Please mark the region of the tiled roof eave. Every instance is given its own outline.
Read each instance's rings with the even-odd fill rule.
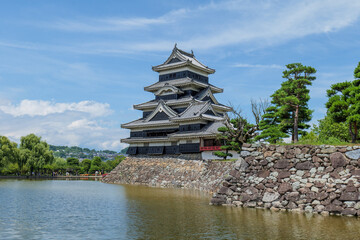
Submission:
[[[158,72],[166,70],[175,69],[173,68],[178,68],[186,66],[190,66],[194,68],[205,72],[209,74],[211,74],[215,73],[215,69],[210,69],[212,68],[198,66],[194,64],[190,61],[184,61],[186,62],[182,62],[171,64],[163,64],[155,66],[152,67],[152,70]]]
[[[233,108],[224,105],[216,104],[212,104],[212,107],[215,108],[224,110],[229,111],[233,110],[231,109]]]
[[[221,117],[212,118],[207,116],[195,116],[197,117],[186,118],[182,118],[180,117],[171,119],[171,121],[176,122],[185,122],[197,120],[207,120],[220,121],[224,119]]]
[[[215,133],[211,133],[205,134],[207,133],[202,134],[196,133],[186,133],[182,134],[178,134],[170,136],[170,139],[185,139],[200,137],[217,137],[217,134]]]
[[[180,79],[170,80],[169,80],[165,82],[157,82],[149,86],[145,87],[144,86],[144,90],[150,92],[154,92],[158,90],[164,86],[165,85],[160,85],[160,83],[168,84],[172,84],[174,86],[182,87],[192,85],[202,87],[204,88],[209,87],[215,93],[222,93],[223,91],[223,89],[210,84],[204,83],[188,78],[187,81],[178,81],[176,81]],[[157,84],[161,86],[156,86]]]
[[[165,123],[160,123],[156,121],[152,121],[154,122],[144,122],[128,125],[130,124],[122,124],[121,127],[122,128],[130,129],[137,128],[151,127],[156,126],[178,126],[178,124],[174,122],[170,121]]]
[[[121,139],[121,142],[124,143],[134,143],[151,142],[160,142],[167,141],[170,139],[167,137],[163,138],[129,138]]]
[[[159,103],[160,102],[154,102],[150,103],[144,103],[136,105],[133,105],[134,109],[140,110],[145,109],[156,107]],[[166,101],[166,104],[169,106],[173,106],[187,104],[193,100],[190,98],[188,99],[186,99],[182,101],[181,100],[180,98],[179,101],[173,102]]]

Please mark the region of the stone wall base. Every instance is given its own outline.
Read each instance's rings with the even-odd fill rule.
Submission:
[[[196,160],[186,160],[175,158],[153,158],[127,157],[109,174],[101,181],[108,183],[129,184],[139,184],[158,187],[169,187],[193,189],[199,190],[210,193],[214,193],[219,189],[220,185],[233,167],[234,162],[208,162]]]
[[[331,214],[351,216],[360,216],[360,146],[305,146],[293,145],[279,146],[254,144],[245,146],[244,150],[248,152],[244,160],[245,164],[243,168],[236,166],[231,170],[217,193],[213,196],[211,203],[215,205],[225,205],[262,208],[277,210],[286,210],[298,212],[317,213],[325,215]]]

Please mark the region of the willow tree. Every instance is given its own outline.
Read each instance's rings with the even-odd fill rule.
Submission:
[[[31,172],[35,171],[36,172],[43,170],[44,166],[48,164],[52,164],[54,160],[53,152],[49,150],[49,145],[45,141],[41,141],[41,137],[39,137],[34,134],[30,134],[21,138],[20,143],[20,154],[21,166],[18,167],[22,167],[26,164],[29,168]]]
[[[7,137],[3,136],[0,136],[0,168],[1,168],[10,163],[17,163],[19,158],[19,151],[16,143],[10,141]]]
[[[354,74],[355,80],[351,82],[347,81],[338,83],[331,85],[331,89],[327,90],[328,101],[326,104],[327,110],[328,108],[327,114],[337,123],[347,122],[348,128],[352,143],[355,143],[358,137],[358,133],[360,124],[360,61],[358,65],[355,69]]]

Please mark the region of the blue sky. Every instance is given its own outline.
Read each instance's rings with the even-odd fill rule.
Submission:
[[[128,136],[128,131],[120,128],[120,124],[139,118],[142,112],[132,109],[132,105],[151,100],[153,95],[143,91],[143,87],[157,82],[157,73],[151,70],[151,66],[161,64],[169,55],[176,42],[181,50],[193,51],[199,60],[210,67],[216,69],[216,73],[210,76],[211,83],[224,89],[224,93],[216,95],[220,102],[240,106],[250,120],[250,99],[267,98],[280,87],[284,66],[289,63],[298,62],[315,67],[317,71],[317,78],[310,89],[310,108],[314,110],[312,124],[325,115],[326,90],[334,83],[353,79],[353,71],[360,59],[360,2],[328,0],[320,1],[125,1],[96,1],[92,0],[74,1],[19,1],[0,1],[0,134],[18,142],[20,137],[30,133],[38,134],[50,144],[61,145],[76,145],[90,148],[120,150],[126,145],[120,144],[119,139]]]

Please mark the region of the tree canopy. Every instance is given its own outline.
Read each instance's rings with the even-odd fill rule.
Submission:
[[[300,63],[294,63],[286,65],[286,69],[283,73],[283,78],[288,79],[282,83],[281,88],[275,91],[271,96],[272,100],[271,101],[272,106],[266,109],[266,112],[263,119],[259,125],[262,132],[257,138],[257,140],[264,139],[272,143],[275,143],[290,134],[292,142],[297,142],[300,135],[307,134],[304,130],[310,127],[307,123],[311,120],[311,116],[313,111],[308,108],[308,102],[310,98],[307,86],[311,86],[316,77],[312,76],[317,72],[313,67],[305,66]]]
[[[348,126],[348,131],[352,142],[355,143],[358,138],[358,129],[360,125],[360,61],[358,65],[354,71],[354,76],[355,80],[351,82],[347,81],[338,83],[331,85],[331,89],[327,90],[328,101],[326,104],[327,110],[328,108],[327,115],[336,123],[341,123],[346,122]]]
[[[34,134],[30,134],[26,136],[21,138],[20,142],[21,157],[23,161],[22,163],[26,162],[26,163],[29,167],[31,172],[35,171],[39,171],[42,168],[47,164],[51,164],[54,160],[53,152],[49,150],[49,146],[45,141],[41,141],[41,137],[39,137]]]
[[[8,138],[4,136],[0,136],[0,167],[2,167],[9,163],[14,163],[18,162],[20,156],[17,148],[17,144],[13,142],[11,142]]]
[[[260,100],[259,102],[251,101],[252,112],[256,123],[250,123],[242,114],[240,109],[236,109],[232,106],[232,117],[224,122],[225,126],[218,128],[219,133],[217,137],[218,140],[223,143],[220,149],[225,151],[218,151],[214,153],[216,156],[221,157],[225,159],[233,155],[228,151],[232,150],[240,153],[242,149],[244,143],[247,143],[251,141],[257,136],[259,128],[259,122],[262,120],[264,112],[268,105],[268,101]]]

